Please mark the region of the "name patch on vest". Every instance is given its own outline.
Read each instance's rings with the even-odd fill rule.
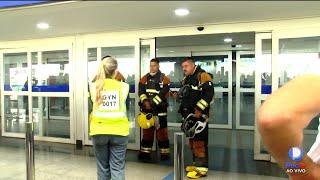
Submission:
[[[120,106],[120,98],[119,91],[103,91],[102,94],[102,103],[101,108],[104,110],[112,111],[119,110]]]

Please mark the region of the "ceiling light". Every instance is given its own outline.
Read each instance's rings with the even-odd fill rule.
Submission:
[[[241,48],[243,46],[240,44],[235,45],[236,48]]]
[[[37,26],[38,29],[48,29],[49,28],[49,24],[47,23],[38,23]]]
[[[175,51],[170,51],[168,52],[173,53]]]
[[[184,8],[180,8],[175,10],[175,14],[178,16],[185,16],[189,14],[189,10]]]
[[[232,42],[232,39],[230,38],[226,38],[225,37],[224,42]]]

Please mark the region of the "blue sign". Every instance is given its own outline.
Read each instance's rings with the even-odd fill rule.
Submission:
[[[0,1],[0,8],[7,8],[12,7],[23,6],[36,4],[50,2],[47,0],[48,1],[39,0],[37,1]]]

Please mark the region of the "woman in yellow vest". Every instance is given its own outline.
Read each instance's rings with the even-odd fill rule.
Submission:
[[[129,91],[129,86],[127,83],[121,82],[115,79],[117,65],[117,61],[111,57],[104,57],[99,66],[97,74],[94,80],[90,86],[90,98],[93,104],[92,107],[92,111],[90,114],[90,134],[92,137],[94,149],[97,161],[97,166],[98,180],[122,180],[126,178],[124,173],[126,150],[128,141],[129,129],[129,124],[126,111],[126,101]]]

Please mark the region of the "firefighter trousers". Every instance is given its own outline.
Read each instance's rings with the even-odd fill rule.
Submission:
[[[167,121],[167,117],[166,113],[160,113],[158,114],[159,122],[159,128],[157,129],[154,127],[152,127],[148,129],[143,129],[143,135],[141,143],[141,149],[140,151],[144,153],[151,153],[154,139],[154,133],[156,130],[156,137],[158,144],[158,146],[160,150],[160,154],[163,155],[168,155],[169,153],[169,141],[168,136]]]

